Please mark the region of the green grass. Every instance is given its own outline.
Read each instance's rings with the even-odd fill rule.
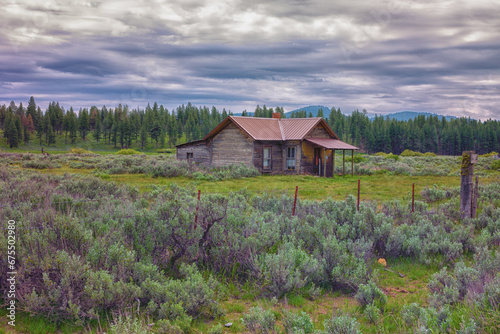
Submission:
[[[431,186],[435,185],[451,187],[461,185],[459,177],[383,175],[361,176],[338,176],[334,178],[322,178],[313,176],[293,175],[280,175],[276,176],[262,175],[256,177],[218,181],[195,180],[185,177],[164,178],[164,177],[153,178],[143,174],[116,174],[110,176],[109,180],[138,187],[141,192],[148,191],[152,185],[168,186],[173,183],[183,186],[189,186],[201,190],[202,194],[208,192],[226,194],[244,189],[248,191],[257,193],[270,192],[277,194],[286,194],[293,197],[295,190],[295,186],[299,186],[298,193],[299,199],[324,199],[330,197],[341,200],[350,195],[357,196],[358,178],[361,183],[360,197],[362,201],[371,200],[384,201],[398,199],[411,199],[412,184],[415,183],[415,199],[421,199],[420,193],[425,186]],[[60,168],[48,169],[41,172],[61,175],[65,173],[73,173],[88,174],[93,170],[77,169],[70,168],[67,164]],[[482,178],[482,183],[490,180]]]

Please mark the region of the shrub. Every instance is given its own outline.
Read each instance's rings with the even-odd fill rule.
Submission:
[[[432,275],[428,285],[429,290],[432,294],[430,299],[433,306],[450,305],[454,305],[459,301],[464,299],[469,287],[478,277],[478,272],[474,268],[466,267],[462,261],[456,264],[454,271],[454,276],[449,274],[446,267],[439,272]]]
[[[367,320],[371,323],[375,323],[379,320],[381,313],[380,309],[372,303],[366,306],[364,311],[363,314]]]
[[[275,316],[272,310],[264,310],[259,307],[253,307],[245,314],[241,320],[247,329],[252,333],[263,333],[261,334],[270,333],[276,333],[275,322],[276,321]]]
[[[387,297],[382,290],[378,288],[374,282],[370,282],[367,284],[360,284],[358,291],[355,296],[355,299],[359,302],[362,307],[366,307],[369,305],[373,305],[382,310],[385,306],[387,302]]]
[[[458,194],[459,189],[457,188],[452,189],[443,187],[439,188],[437,187],[439,186],[435,185],[431,188],[427,186],[421,191],[421,193],[422,197],[428,202],[434,202],[442,200],[448,198],[450,198]]]
[[[121,149],[121,150],[115,153],[115,154],[120,155],[130,155],[145,154],[133,149]]]
[[[130,316],[122,316],[121,314],[115,318],[110,326],[109,334],[121,334],[125,333],[130,334],[142,334],[148,332],[148,326],[143,324],[143,323],[140,319],[134,318]]]
[[[310,316],[306,313],[302,311],[300,314],[294,313],[289,311],[285,311],[284,314],[283,324],[285,332],[285,334],[293,334],[302,333],[306,334],[310,333],[314,333],[315,328]]]
[[[172,148],[167,149],[165,148],[163,149],[159,149],[155,151],[158,153],[170,154],[175,153],[176,150]]]
[[[219,289],[217,281],[210,276],[206,281],[198,270],[195,265],[189,265],[181,264],[180,272],[185,278],[176,280],[170,279],[163,283],[158,282],[147,278],[141,285],[144,294],[143,297],[148,304],[148,313],[157,313],[162,318],[175,321],[179,321],[187,323],[191,323],[191,316],[197,316],[204,313],[210,316],[215,316],[223,314],[217,302],[216,293]]]
[[[336,316],[332,316],[331,318],[324,321],[325,334],[361,334],[359,327],[359,322],[354,318],[347,315],[343,315],[341,314]]]
[[[207,331],[207,334],[223,334],[223,328],[222,324],[218,324],[213,326]]]
[[[279,297],[289,292],[300,289],[316,276],[319,270],[319,265],[317,260],[299,248],[296,247],[292,242],[288,241],[280,246],[276,254],[263,254],[260,258],[260,271],[268,284],[267,288],[274,296]]]
[[[72,154],[76,154],[80,155],[85,154],[94,154],[94,153],[88,150],[82,148],[78,148],[74,147],[75,148],[71,148],[68,153]]]
[[[486,158],[491,157],[496,155],[500,155],[498,154],[500,153],[493,151],[492,152],[480,155],[478,156],[481,157]]]
[[[436,154],[432,152],[427,152],[423,154],[423,156],[430,157],[437,157],[437,154]]]
[[[354,163],[359,163],[369,160],[362,155],[358,154],[357,154],[352,157],[348,156],[344,159],[348,162],[354,161]]]
[[[418,321],[422,316],[422,310],[420,306],[416,303],[412,303],[408,305],[404,305],[402,309],[401,314],[403,320],[409,327],[416,325]]]
[[[161,334],[182,334],[186,333],[182,330],[182,328],[177,325],[173,324],[169,321],[165,319],[161,319],[156,321],[154,328],[154,333]]]
[[[467,323],[464,319],[462,315],[462,320],[460,324],[460,328],[457,332],[457,334],[473,334],[477,333],[477,329],[478,330],[476,322],[471,318]]]
[[[388,154],[384,152],[376,152],[378,153],[374,153],[373,156],[377,156],[386,157]]]
[[[384,157],[386,159],[391,159],[395,161],[398,161],[399,160],[399,156],[397,155],[395,155],[391,153]]]
[[[493,161],[490,165],[490,169],[495,170],[500,170],[500,159],[498,160]]]
[[[497,273],[496,277],[484,287],[484,304],[489,306],[492,309],[496,310],[500,310],[500,273]]]
[[[407,157],[423,156],[424,154],[407,149],[405,149],[400,155],[400,156]]]
[[[23,163],[22,166],[24,168],[44,169],[60,168],[61,166],[60,164],[56,163],[52,163],[49,161],[31,160]]]
[[[360,284],[367,282],[369,277],[365,259],[364,259],[366,252],[362,251],[357,254],[349,249],[347,241],[338,241],[335,236],[329,236],[323,243],[321,248],[322,250],[321,260],[323,272],[323,276],[332,287],[345,289],[356,290]],[[367,246],[371,248],[372,244]]]

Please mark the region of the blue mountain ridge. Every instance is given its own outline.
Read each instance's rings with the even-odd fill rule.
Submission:
[[[422,114],[426,117],[433,116],[437,116],[440,121],[443,116],[447,120],[456,119],[456,116],[441,115],[434,113],[427,112],[405,111],[391,113],[383,115],[377,114],[378,116],[389,117],[389,119],[395,119],[399,121],[407,121],[411,119],[414,119]],[[286,112],[285,115],[289,118],[291,113],[305,110],[308,117],[310,112],[315,118],[317,116],[319,109],[322,109],[325,119],[329,116],[331,108],[326,106],[318,105],[304,107]],[[371,121],[375,118],[375,114],[371,113],[367,113]],[[241,113],[235,113],[234,116],[241,116]],[[252,112],[248,112],[249,117],[253,115]]]

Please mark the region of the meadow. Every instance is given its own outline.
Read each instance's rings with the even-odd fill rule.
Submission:
[[[500,323],[500,166],[492,156],[481,156],[475,170],[480,179],[478,218],[459,219],[460,157],[428,156],[355,156],[354,177],[346,175],[328,179],[309,176],[260,176],[251,168],[236,166],[214,170],[177,161],[169,154],[98,155],[91,152],[75,151],[70,153],[46,155],[16,152],[0,152],[1,219],[4,223],[11,219],[17,222],[17,292],[19,311],[16,332],[41,333],[457,333],[499,333],[495,324]],[[1,289],[6,290],[7,254],[6,228],[3,223],[0,239]],[[15,333],[5,322],[6,307],[2,307],[0,332]],[[296,185],[300,188],[296,216],[291,215]],[[357,181],[361,182],[361,203],[359,212],[356,207]],[[411,211],[411,184],[416,188],[415,211]],[[337,160],[338,174],[343,171]]]

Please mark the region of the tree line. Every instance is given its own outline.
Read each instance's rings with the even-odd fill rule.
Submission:
[[[26,108],[13,102],[8,106],[4,105],[0,106],[0,126],[10,147],[17,147],[23,143],[27,144],[31,141],[35,141],[40,145],[54,145],[58,137],[66,143],[75,143],[78,137],[84,141],[92,140],[110,145],[116,148],[128,148],[135,142],[142,148],[151,143],[160,148],[171,147],[184,142],[201,139],[225,118],[232,115],[231,111],[219,110],[215,107],[196,107],[190,103],[178,107],[170,111],[157,103],[142,109],[119,105],[115,108],[99,107],[82,108],[76,112],[73,108],[66,110],[57,102],[51,102],[44,112],[37,106],[32,96]],[[350,115],[343,114],[340,109],[333,108],[329,110],[319,110],[316,117],[323,117],[341,140],[359,147],[367,153],[382,152],[399,154],[406,149],[421,152],[431,152],[442,155],[459,155],[466,150],[474,150],[481,154],[500,150],[500,123],[496,120],[480,121],[464,117],[448,120],[443,117],[422,115],[407,121],[400,121],[381,116],[370,119],[365,111],[354,110]],[[280,113],[282,118],[286,117],[283,107],[269,108],[258,105],[251,114],[244,109],[242,115],[249,117],[271,117],[274,112]],[[289,114],[290,118],[304,118],[314,116],[303,109]]]

